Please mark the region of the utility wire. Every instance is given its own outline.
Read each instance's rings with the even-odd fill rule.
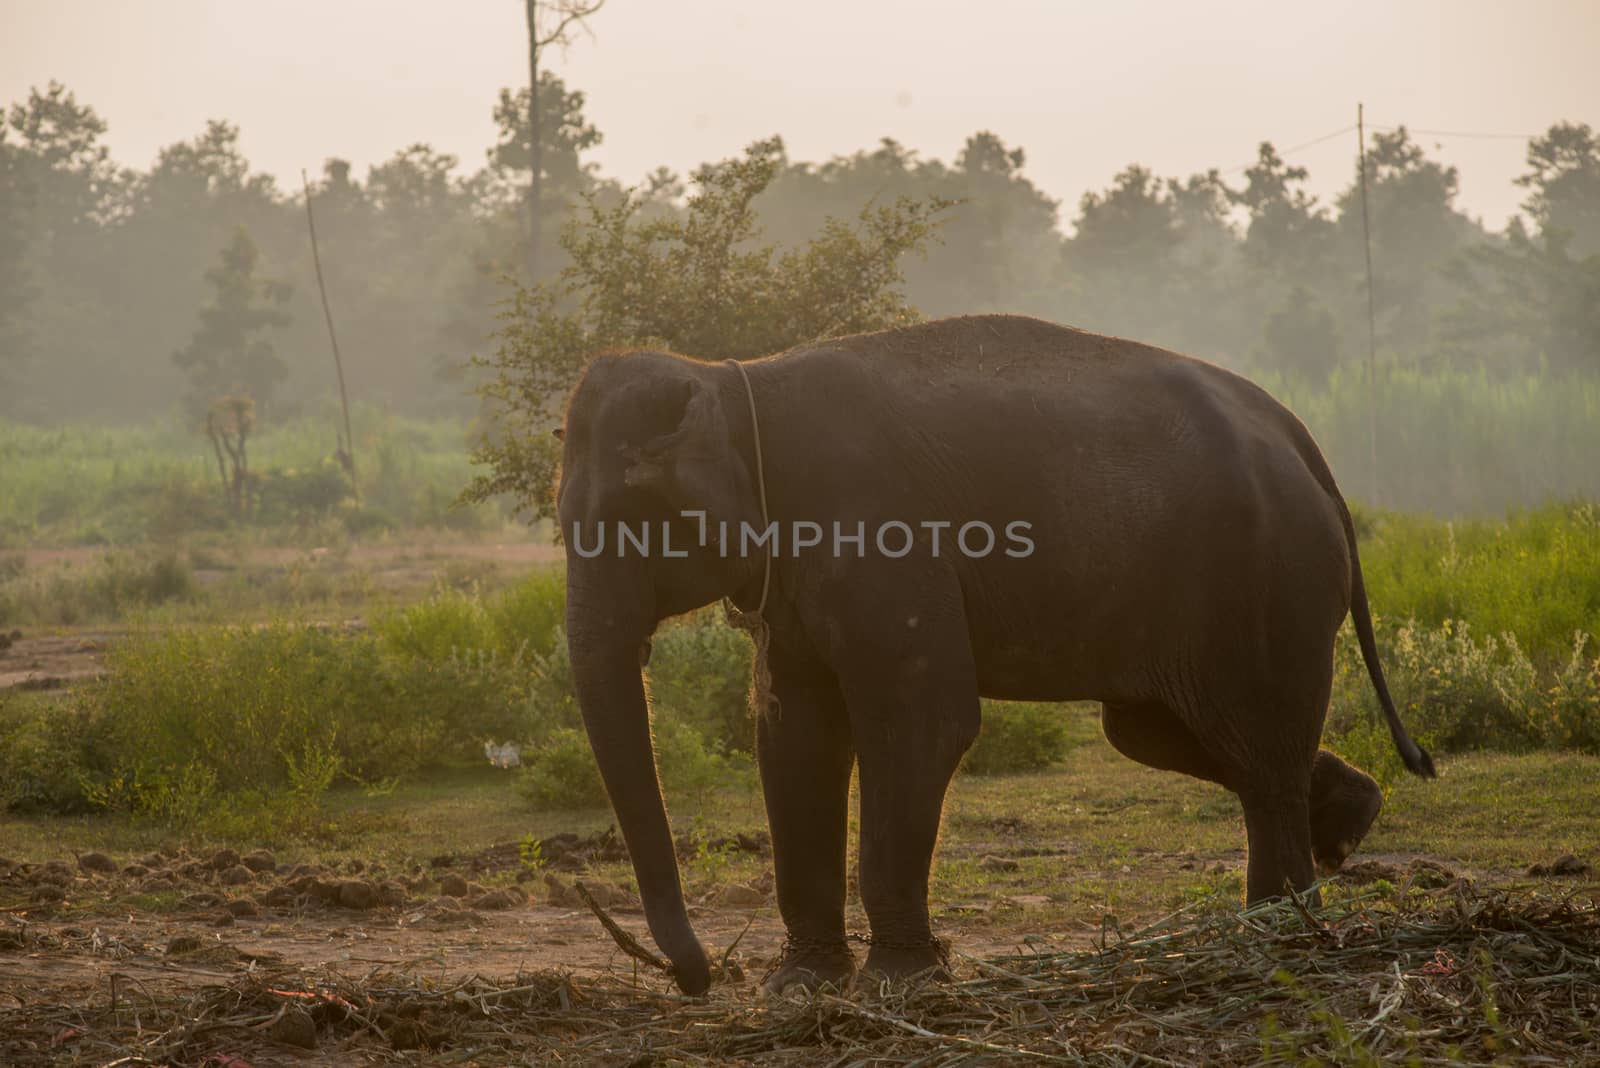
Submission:
[[[1536,134],[1499,133],[1437,130],[1409,127],[1368,124],[1372,129],[1391,132],[1404,128],[1410,133],[1427,136],[1464,138],[1490,140],[1531,140],[1543,135]]]
[[[1508,133],[1438,130],[1404,126],[1409,133],[1430,137],[1447,137],[1486,140],[1532,140],[1543,135]],[[1356,124],[1351,124],[1308,141],[1278,151],[1279,157],[1285,159],[1299,152],[1342,136],[1357,129]],[[1219,172],[1229,176],[1241,173],[1258,164],[1258,160]],[[1387,132],[1395,132],[1403,127],[1396,125],[1366,124],[1366,128]]]
[[[1278,150],[1279,158],[1285,158],[1301,151],[1344,135],[1356,129],[1356,124],[1350,124],[1332,132],[1283,150]],[[1246,164],[1221,172],[1226,175],[1231,175],[1243,172],[1254,166],[1259,162],[1259,158]]]

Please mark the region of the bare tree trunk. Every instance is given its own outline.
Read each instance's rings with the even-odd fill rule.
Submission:
[[[530,176],[528,194],[529,229],[526,267],[530,285],[538,279],[542,238],[540,211],[542,172],[542,149],[540,133],[540,121],[538,67],[539,40],[537,26],[537,0],[526,0],[526,11],[529,45],[529,86],[528,143],[530,163]]]

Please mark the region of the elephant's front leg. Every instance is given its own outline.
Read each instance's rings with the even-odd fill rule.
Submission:
[[[772,839],[778,905],[788,933],[783,959],[764,984],[770,993],[797,984],[812,989],[823,983],[843,984],[857,970],[845,934],[846,860],[850,776],[854,758],[844,700],[830,671],[814,659],[797,656],[774,647],[769,657],[778,712],[758,718],[757,751]]]
[[[970,644],[958,603],[941,623],[938,609],[906,613],[920,632],[914,646],[882,649],[882,660],[864,660],[846,677],[846,693],[860,770],[860,891],[870,924],[872,944],[866,964],[866,972],[895,979],[942,966],[944,954],[931,933],[928,904],[929,877],[946,789],[962,757],[976,737],[979,724],[979,702]]]

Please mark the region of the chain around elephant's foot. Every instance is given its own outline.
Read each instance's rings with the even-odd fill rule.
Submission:
[[[781,994],[784,990],[798,986],[807,991],[813,991],[824,985],[843,986],[856,974],[856,963],[846,940],[803,939],[791,936],[786,938],[780,959],[763,981],[763,990],[769,994]]]
[[[894,941],[876,938],[870,940],[870,950],[863,971],[863,976],[900,980],[916,977],[930,978],[936,981],[946,981],[952,978],[948,944],[943,940],[929,936],[926,940]]]

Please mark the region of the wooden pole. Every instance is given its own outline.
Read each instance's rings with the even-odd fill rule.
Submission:
[[[1377,436],[1376,391],[1376,342],[1373,277],[1368,200],[1368,185],[1364,141],[1364,105],[1358,101],[1358,160],[1364,254],[1369,348],[1367,374],[1369,458],[1369,488],[1371,504],[1376,507],[1380,501]]]
[[[529,43],[529,89],[528,144],[530,163],[530,175],[527,199],[529,216],[528,246],[526,260],[528,274],[527,283],[531,286],[538,281],[542,237],[540,211],[540,197],[542,178],[542,143],[540,133],[540,119],[538,71],[538,57],[540,49],[537,26],[537,0],[526,0],[526,14]]]
[[[345,376],[321,265],[312,202],[312,193],[306,171],[302,168],[302,175],[309,232],[320,298],[335,364],[343,414],[344,436],[342,461],[351,480],[352,491],[358,504],[360,499],[353,454],[353,437]]]

